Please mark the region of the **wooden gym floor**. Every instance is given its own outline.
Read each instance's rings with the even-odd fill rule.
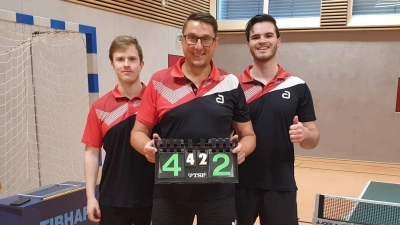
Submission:
[[[298,213],[300,220],[300,225],[307,225],[311,223],[315,206],[315,197],[317,193],[347,197],[358,198],[366,185],[371,180],[392,183],[400,183],[400,164],[393,164],[355,161],[306,157],[296,157],[295,166],[295,175],[298,188],[297,200],[298,206]],[[258,219],[254,225],[260,225]],[[196,225],[196,220],[193,224]]]

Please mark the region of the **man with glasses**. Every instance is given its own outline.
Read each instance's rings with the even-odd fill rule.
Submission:
[[[249,115],[244,93],[236,76],[219,69],[215,65],[212,60],[213,55],[218,46],[217,28],[217,22],[214,17],[207,13],[194,13],[189,16],[184,24],[182,32],[183,37],[182,42],[184,57],[173,66],[155,73],[151,78],[144,94],[143,103],[138,113],[136,122],[131,134],[131,142],[134,148],[144,155],[150,162],[154,162],[156,149],[153,141],[149,138],[153,125],[159,124],[160,133],[153,135],[152,139],[169,138],[174,138],[186,140],[192,139],[194,143],[199,143],[200,139],[223,138],[229,138],[234,127],[239,138],[239,143],[233,152],[237,154],[238,164],[242,163],[255,147],[255,137]],[[235,189],[234,184],[156,184],[154,190],[152,225],[192,225],[195,214],[197,215],[197,225],[229,225],[236,224],[236,214],[234,197]]]

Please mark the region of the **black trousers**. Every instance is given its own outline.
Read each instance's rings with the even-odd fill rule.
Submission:
[[[226,198],[212,201],[198,202],[177,202],[169,201],[163,198],[154,198],[153,205],[152,225],[193,225],[194,216],[197,215],[197,225],[237,225],[234,197]]]
[[[152,209],[151,207],[135,208],[127,208],[115,207],[100,205],[101,216],[100,225],[133,225],[131,224],[138,225],[151,225],[151,217]]]
[[[259,215],[261,225],[298,225],[297,203],[296,199],[297,195],[297,191],[289,192],[284,192],[270,191],[258,189],[241,187],[236,187],[236,207],[238,219],[238,225],[253,225]]]

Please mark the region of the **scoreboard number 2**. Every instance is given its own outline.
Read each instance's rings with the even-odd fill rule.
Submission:
[[[222,158],[223,159],[223,163],[216,167],[213,171],[212,177],[213,176],[229,176],[232,174],[228,171],[220,171],[222,170],[229,166],[230,162],[230,157],[228,155],[220,153],[217,154],[213,156],[213,162],[217,162],[218,160],[218,159]]]
[[[208,165],[207,161],[208,157],[208,154],[202,152],[198,152],[198,157],[200,161],[198,164],[200,166],[206,166]]]

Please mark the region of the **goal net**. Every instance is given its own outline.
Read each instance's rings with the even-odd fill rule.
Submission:
[[[80,142],[90,105],[89,101],[86,38],[85,34],[74,31],[62,31],[45,27],[0,20],[0,181],[2,185],[0,192],[0,198],[7,197],[33,188],[37,188],[48,184],[59,183],[67,181],[84,181],[83,166],[84,147]]]

